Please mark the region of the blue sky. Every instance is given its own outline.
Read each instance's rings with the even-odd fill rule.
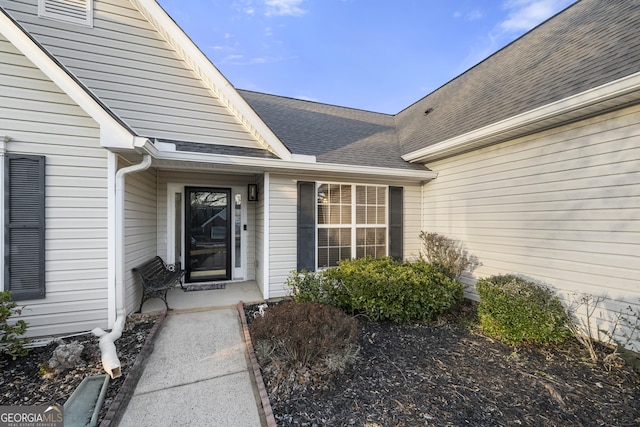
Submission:
[[[236,88],[262,92],[385,113],[395,114],[444,84],[575,1],[571,0],[187,0],[158,0],[165,9]]]

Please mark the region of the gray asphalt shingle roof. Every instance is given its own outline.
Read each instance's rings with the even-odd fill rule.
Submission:
[[[288,148],[293,154],[311,155],[316,156],[317,161],[323,163],[345,164],[407,169],[424,170],[423,166],[409,164],[400,158],[401,153],[397,138],[393,116],[290,98],[242,90],[238,91],[262,119]]]
[[[319,162],[406,168],[415,168],[402,160],[400,156],[604,84],[640,71],[640,0],[581,0],[456,78],[394,116],[241,90],[241,94],[285,145],[295,154],[316,155]]]
[[[396,115],[398,135],[405,153],[416,150],[585,91],[640,71],[640,0],[581,0],[551,19],[445,85]],[[425,117],[425,111],[430,108],[434,109]]]

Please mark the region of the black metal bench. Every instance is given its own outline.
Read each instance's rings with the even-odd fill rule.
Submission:
[[[183,279],[185,271],[180,269],[180,265],[169,265],[164,262],[161,257],[157,256],[152,259],[132,269],[133,273],[138,273],[143,285],[143,293],[141,303],[138,312],[140,312],[145,301],[151,298],[159,298],[163,300],[168,311],[169,309],[166,296],[168,290],[178,284],[184,289],[183,284]]]

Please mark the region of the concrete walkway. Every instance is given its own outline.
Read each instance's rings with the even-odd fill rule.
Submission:
[[[258,427],[263,425],[264,421],[246,358],[246,350],[237,310],[233,307],[203,310],[177,310],[170,312],[158,334],[152,354],[146,362],[144,370],[119,424],[124,427],[159,426],[195,426]]]

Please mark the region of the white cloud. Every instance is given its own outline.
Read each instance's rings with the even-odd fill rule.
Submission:
[[[476,9],[464,12],[460,11],[456,11],[453,16],[455,18],[462,18],[469,21],[473,21],[484,17],[484,13],[480,10]]]
[[[304,0],[265,0],[265,4],[267,7],[266,16],[298,16],[302,15],[306,13],[306,11],[300,7]]]
[[[504,3],[504,8],[509,11],[508,15],[505,20],[499,24],[499,28],[507,32],[516,32],[527,31],[541,23],[569,5],[575,0],[509,0]]]
[[[473,10],[466,14],[466,19],[471,21],[479,19],[480,19],[485,15],[479,10]]]

